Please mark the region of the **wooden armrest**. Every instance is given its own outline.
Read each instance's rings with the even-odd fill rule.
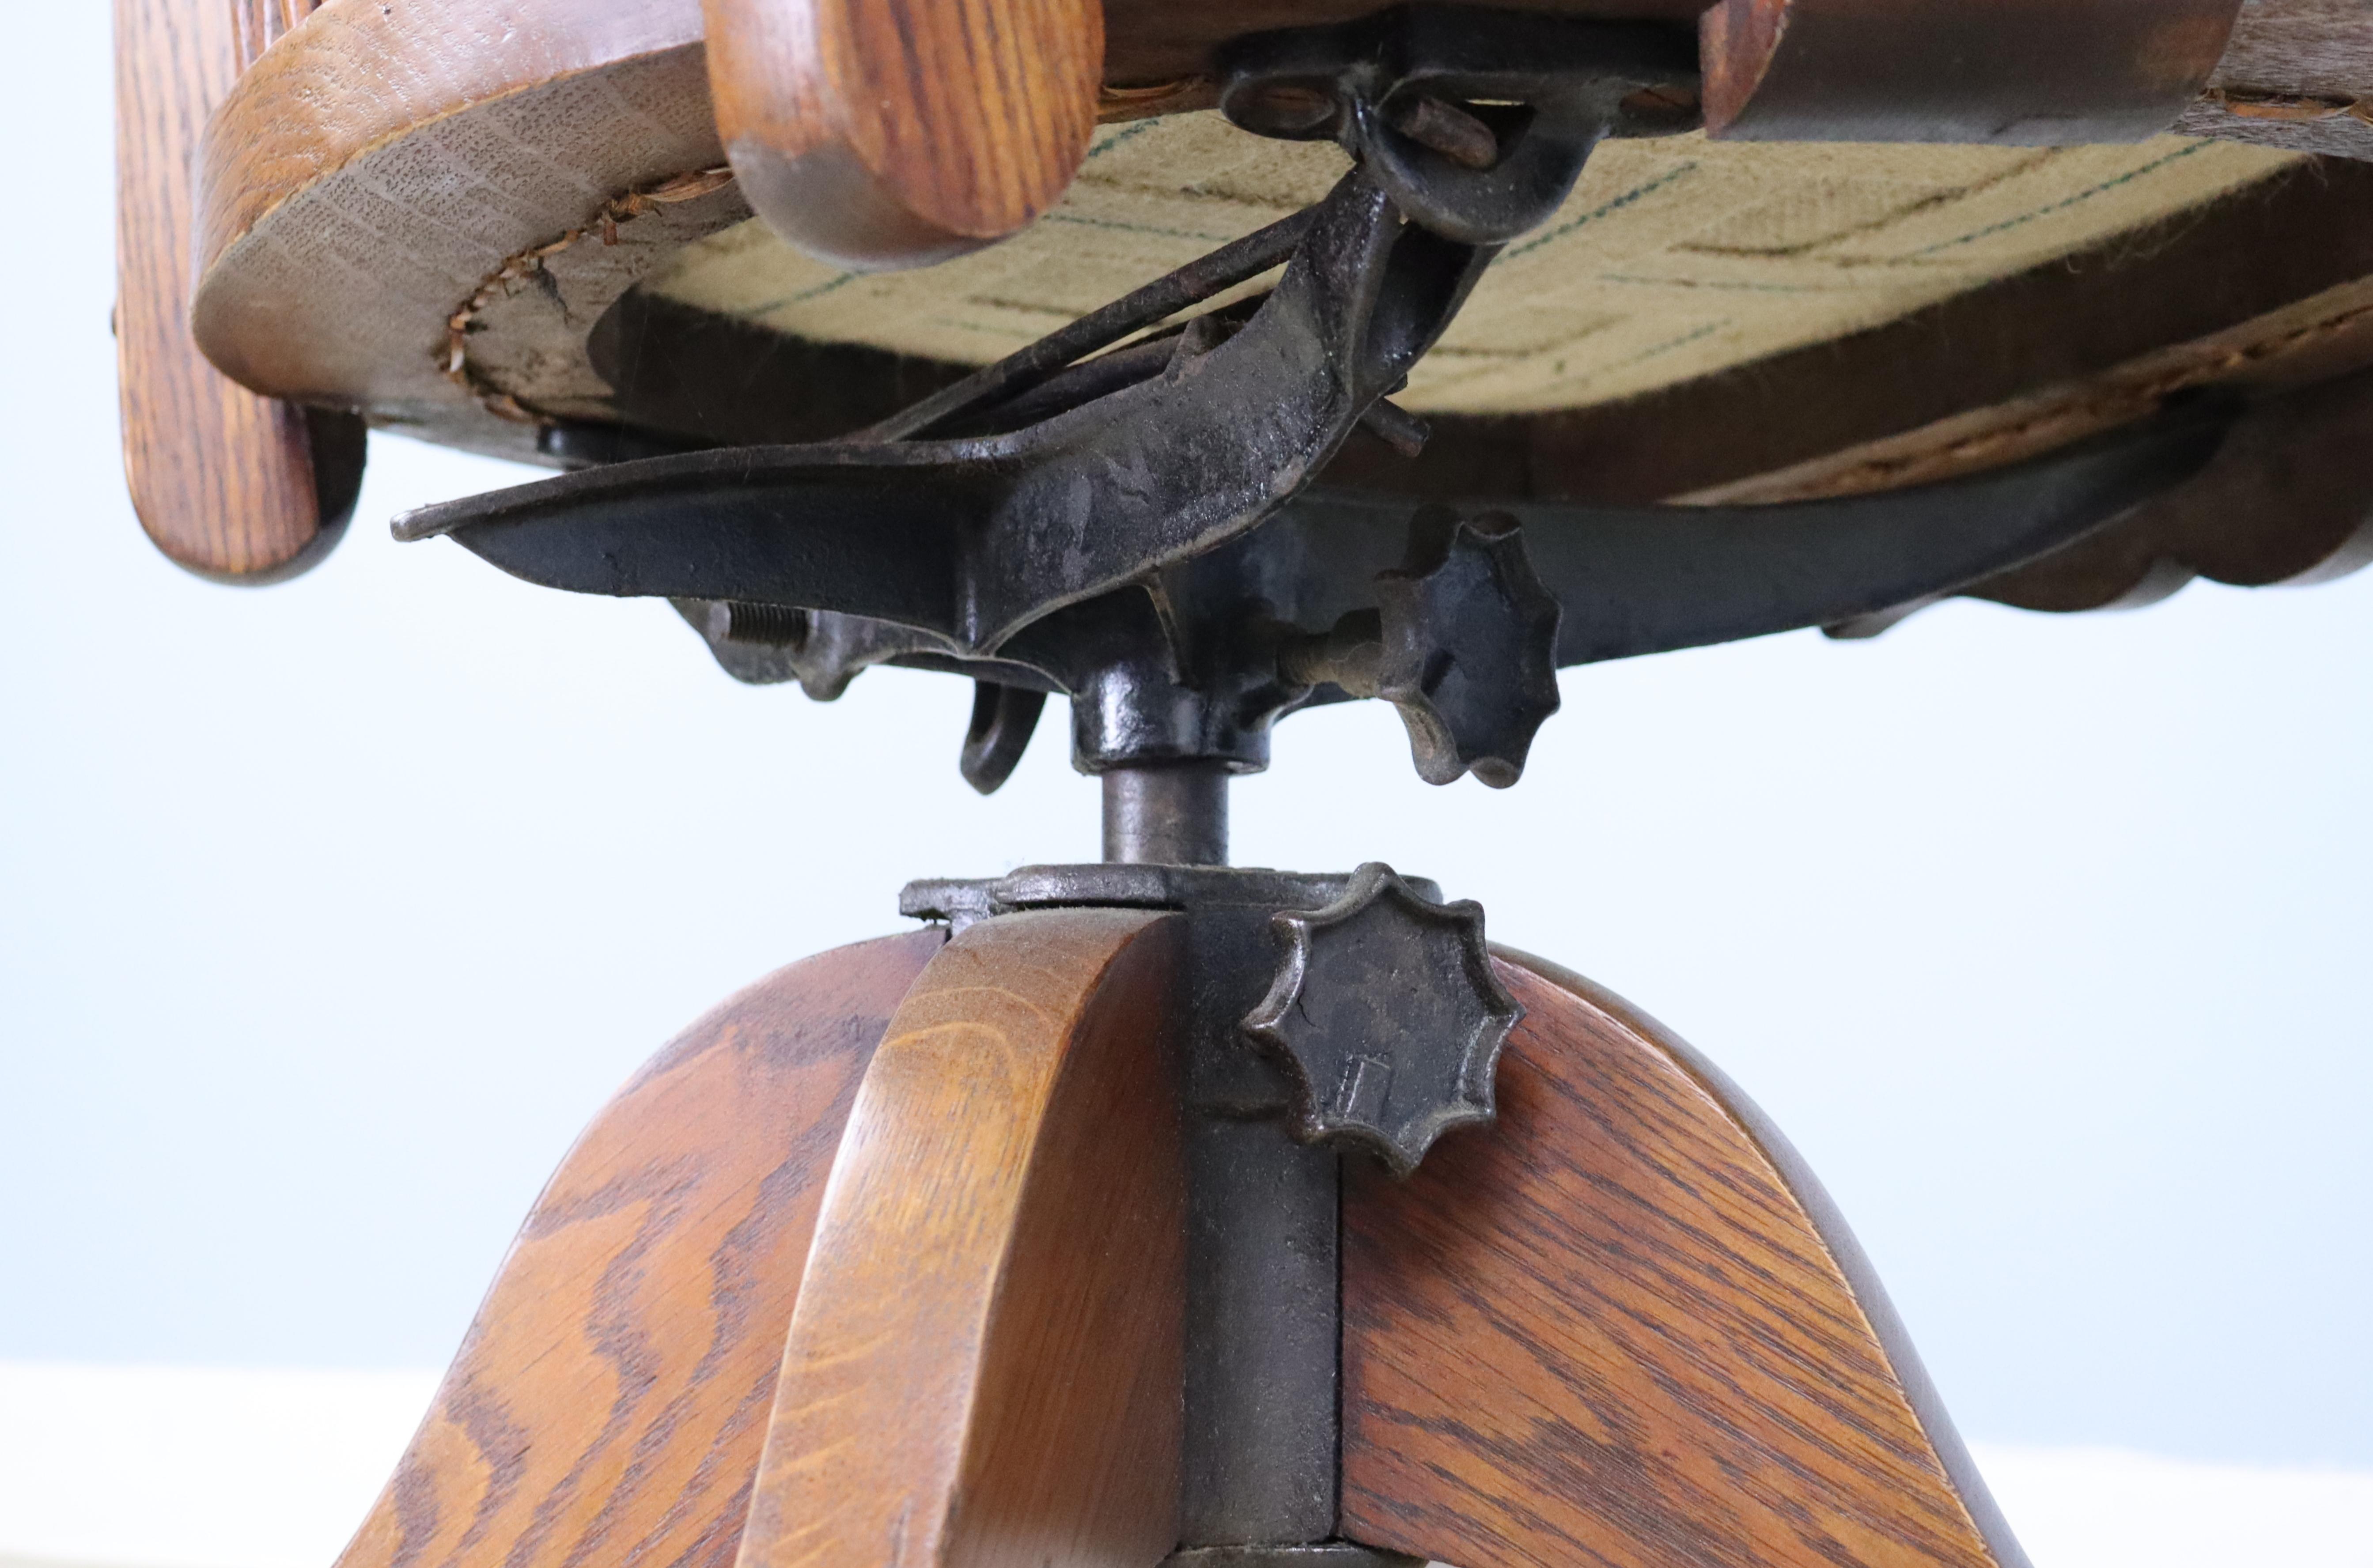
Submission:
[[[116,0],[119,289],[116,317],[125,471],[134,509],[150,538],[176,563],[216,580],[263,584],[299,573],[324,556],[343,530],[359,489],[365,442],[362,420],[352,414],[306,409],[258,396],[228,380],[201,357],[189,330],[192,157],[208,113],[243,67],[243,13],[226,0]]]

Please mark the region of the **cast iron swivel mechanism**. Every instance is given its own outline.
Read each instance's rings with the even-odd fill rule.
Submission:
[[[1406,1175],[1444,1130],[1490,1119],[1493,1064],[1518,1012],[1491,973],[1479,909],[1373,865],[1348,878],[1225,870],[1225,778],[1267,766],[1270,726],[1300,708],[1373,696],[1400,710],[1423,778],[1514,784],[1567,666],[1849,621],[1933,598],[2069,544],[2200,468],[2222,430],[2214,411],[2181,410],[2031,462],[1919,489],[1775,507],[1613,509],[1534,501],[1460,509],[1312,484],[1355,427],[1413,448],[1424,423],[1389,403],[1502,247],[1556,211],[1599,139],[1689,129],[1697,67],[1687,40],[1655,28],[1415,6],[1356,23],[1247,39],[1224,62],[1222,111],[1257,135],[1338,140],[1355,164],[1318,205],[1222,248],[869,429],[829,443],[696,451],[620,462],[413,512],[395,525],[403,539],[447,535],[517,577],[580,592],[670,597],[731,674],[831,697],[874,662],[946,670],[978,683],[962,770],[983,791],[1009,777],[1049,694],[1070,698],[1076,766],[1105,779],[1106,865],[1033,868],[992,883],[915,883],[903,907],[954,925],[1028,907],[1105,904],[1183,911],[1190,935],[1186,1104],[1191,1208],[1183,1562],[1375,1561],[1369,1549],[1330,1539],[1336,1513],[1337,1162],[1354,1149]],[[1186,312],[1282,264],[1276,285],[1249,299]]]

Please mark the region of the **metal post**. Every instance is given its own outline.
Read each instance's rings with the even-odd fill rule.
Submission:
[[[1198,761],[1115,768],[1103,774],[1103,859],[1108,862],[1225,866],[1228,849],[1228,770],[1225,764]]]
[[[1189,1186],[1184,1445],[1180,1522],[1183,1543],[1192,1547],[1292,1546],[1327,1540],[1335,1530],[1338,1487],[1338,1157],[1333,1150],[1304,1148],[1288,1140],[1280,1117],[1216,1114],[1208,1102],[1189,1107],[1186,1145]],[[1196,1044],[1204,1052],[1240,1043],[1205,1038]]]

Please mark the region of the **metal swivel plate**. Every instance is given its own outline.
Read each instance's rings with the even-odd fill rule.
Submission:
[[[1294,1083],[1293,1131],[1303,1142],[1334,1141],[1369,1149],[1399,1176],[1408,1175],[1442,1133],[1494,1117],[1493,1083],[1500,1049],[1522,1012],[1493,974],[1484,939],[1482,909],[1470,900],[1443,906],[1425,899],[1386,865],[1361,866],[1342,898],[1315,911],[1280,913],[1272,923],[1289,949],[1267,997],[1243,1022],[1243,1030],[1281,1066]]]

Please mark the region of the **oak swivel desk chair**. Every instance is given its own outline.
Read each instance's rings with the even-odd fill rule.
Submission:
[[[2186,581],[2294,582],[2358,565],[2373,505],[2373,16],[2363,0],[1546,0],[1520,8],[1294,0],[119,0],[125,457],[141,521],[171,558],[214,578],[263,583],[318,559],[353,506],[368,425],[550,464],[556,476],[399,519],[546,588],[670,598],[726,673],[833,698],[871,663],[918,665],[976,683],[960,771],[984,791],[1011,773],[1051,695],[1070,697],[1075,762],[1104,780],[1105,862],[906,886],[918,930],[796,963],[728,1001],[655,1058],[587,1131],[532,1211],[420,1433],[340,1568],[735,1568],[1223,1564],[1848,1568],[2022,1562],[1846,1231],[1779,1135],[1709,1064],[1625,1002],[1551,963],[1485,944],[1480,910],[1379,865],[1327,875],[1226,867],[1226,781],[1266,765],[1270,726],[1303,706],[1375,696],[1398,708],[1423,778],[1514,785],[1566,666],[1814,626],[1862,637],[1953,593],[2061,612],[2142,603]]]

